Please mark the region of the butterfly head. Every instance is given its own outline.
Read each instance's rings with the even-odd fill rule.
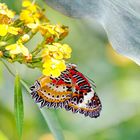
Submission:
[[[71,63],[67,64],[67,69],[76,69],[78,67],[74,64]]]

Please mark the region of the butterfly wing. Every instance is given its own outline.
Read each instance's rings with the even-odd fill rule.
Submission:
[[[37,80],[34,84],[35,85],[32,85],[30,89],[31,89],[31,94],[33,98],[34,98],[37,103],[40,102],[41,102],[41,107],[46,106],[49,108],[52,107],[56,108],[60,107],[61,108],[65,106],[70,98],[72,93],[71,79],[67,78],[67,77],[62,79],[62,75],[64,78],[64,74],[61,74],[61,76],[57,78],[53,78],[48,76],[43,76]]]
[[[72,92],[73,90],[72,96],[70,100],[66,106],[65,104],[65,109],[69,111],[70,110],[74,113],[78,113],[78,112],[85,115],[86,116],[90,116],[88,117],[94,118],[98,117],[100,114],[100,113],[102,106],[99,98],[92,87],[91,86],[89,82],[82,73],[81,73],[74,68],[75,69],[70,69],[70,73],[72,82]]]
[[[41,102],[41,107],[46,106],[49,108],[51,107],[56,108],[61,107],[59,108],[64,108],[68,111],[70,110],[74,113],[79,113],[83,114],[92,118],[94,118],[99,117],[102,106],[99,98],[95,92],[94,90],[95,86],[96,85],[93,86],[94,88],[91,87],[91,85],[88,80],[83,74],[76,70],[76,69],[75,65],[71,64],[70,63],[67,67],[66,71],[62,72],[60,76],[58,78],[54,78],[47,76],[43,76],[36,81],[31,87],[31,94],[33,98],[34,98],[36,102]]]

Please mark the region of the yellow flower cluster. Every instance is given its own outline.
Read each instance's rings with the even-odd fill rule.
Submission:
[[[52,41],[54,41],[55,37],[59,39],[63,39],[68,33],[68,28],[66,26],[58,25],[54,25],[50,24],[49,20],[46,18],[44,14],[42,9],[37,5],[33,2],[32,2],[29,0],[23,0],[23,5],[22,3],[23,8],[24,8],[20,14],[20,20],[24,22],[28,28],[32,29],[32,32],[36,32],[39,31],[42,35],[43,36],[51,37]],[[50,38],[49,39],[50,41]]]
[[[49,20],[44,16],[43,11],[33,0],[32,2],[29,0],[23,0],[22,7],[25,8],[21,11],[20,16],[20,20],[24,22],[29,28],[33,29],[37,29],[40,24],[42,20],[46,22],[47,21]]]
[[[66,44],[63,44],[63,45],[59,43],[54,43],[51,45],[46,45],[44,50],[42,51],[43,63],[44,63],[43,66],[43,74],[47,76],[52,75],[54,77],[58,77],[61,73],[63,71],[66,69],[65,61],[63,61],[71,57],[71,53],[72,51],[70,47]]]
[[[3,17],[5,16],[9,18],[10,19],[14,18],[15,13],[13,11],[9,10],[6,4],[4,3],[0,3],[0,16]]]
[[[4,36],[8,34],[6,33],[14,34],[12,35],[17,35],[20,30],[20,28],[14,27],[12,25],[12,20],[14,17],[15,13],[13,11],[9,10],[6,4],[2,3],[0,3],[0,36]]]
[[[14,27],[14,24],[15,12],[12,11],[8,9],[7,5],[3,3],[0,3],[0,36],[2,41],[3,38],[2,37],[6,37],[4,38],[5,40],[7,36],[7,38],[7,39],[11,39],[9,38],[8,37],[10,37],[10,33],[12,35],[16,35],[20,34],[21,30],[23,30],[19,27]],[[15,56],[15,55],[19,54],[23,54],[23,56],[30,56],[28,49],[22,44],[27,41],[29,39],[29,35],[25,34],[21,36],[16,42],[16,43],[8,45],[9,46],[5,46],[5,50],[9,51],[11,57],[14,58]],[[7,42],[1,41],[0,43],[5,45],[9,43]]]
[[[68,44],[61,44],[60,41],[61,40],[68,34],[68,27],[63,25],[56,24],[56,25],[51,24],[48,19],[44,14],[44,10],[39,7],[34,1],[27,0],[23,0],[22,3],[22,8],[21,12],[19,16],[15,16],[15,12],[12,11],[8,9],[7,5],[3,3],[0,3],[0,57],[9,60],[12,62],[19,61],[17,62],[23,63],[30,67],[34,68],[37,67],[41,69],[44,75],[49,76],[57,77],[60,76],[61,72],[65,70],[66,66],[65,61],[69,59],[71,57],[71,53],[72,51]],[[43,39],[31,52],[30,52],[28,48],[26,47],[25,43],[27,43],[38,31]],[[15,40],[14,42],[10,42],[9,40]]]

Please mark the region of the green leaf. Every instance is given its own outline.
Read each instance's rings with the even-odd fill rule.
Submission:
[[[19,75],[16,75],[15,79],[15,83],[14,96],[14,101],[15,115],[17,129],[18,135],[20,140],[22,135],[23,122],[24,114],[23,105],[22,90],[21,86],[20,79]]]
[[[63,14],[67,15],[68,17],[83,18],[86,22],[85,26],[93,27],[93,30],[94,29],[98,28],[97,23],[99,23],[99,29],[101,24],[103,27],[113,48],[120,54],[125,56],[137,63],[139,66],[140,64],[140,25],[140,1],[138,0],[45,0],[47,4],[58,11],[59,11]],[[99,32],[103,31],[103,29],[101,30],[96,30]]]

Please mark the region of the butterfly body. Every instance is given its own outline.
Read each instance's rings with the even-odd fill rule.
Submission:
[[[67,64],[67,69],[61,73],[61,75],[57,78],[55,78],[47,76],[43,76],[37,80],[33,86],[31,86],[31,94],[34,99],[35,97],[35,101],[37,102],[41,102],[41,107],[46,106],[49,108],[51,107],[58,108],[64,108],[68,111],[70,111],[70,109],[73,113],[77,113],[78,112],[85,115],[86,116],[90,116],[91,118],[95,118],[99,116],[100,115],[101,107],[102,109],[101,103],[97,95],[92,87],[90,83],[84,75],[75,68],[77,67],[73,64],[69,64],[68,66]]]

